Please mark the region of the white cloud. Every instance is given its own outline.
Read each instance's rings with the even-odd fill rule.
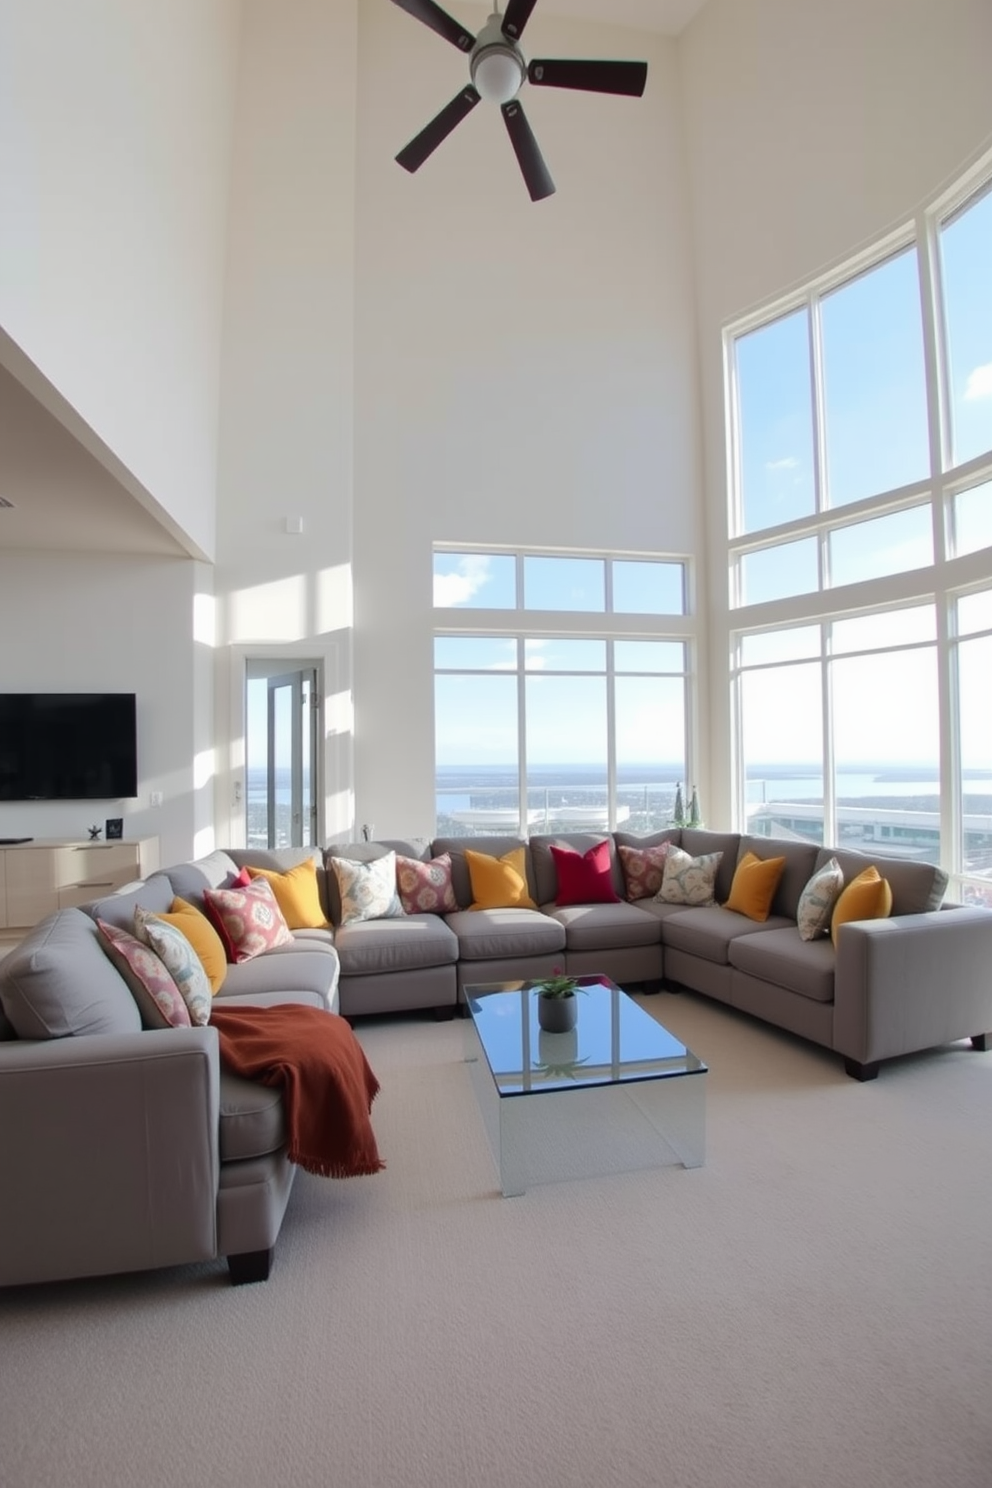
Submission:
[[[772,461],[766,462],[766,469],[771,471],[778,470],[790,470],[799,468],[799,461],[794,457],[784,457],[784,458]]]
[[[457,571],[446,574],[435,574],[434,579],[433,602],[435,607],[453,607],[468,604],[489,580],[489,559],[483,555],[466,555],[459,560]]]
[[[987,399],[992,399],[992,362],[976,366],[968,376],[964,396],[966,401],[977,401]]]

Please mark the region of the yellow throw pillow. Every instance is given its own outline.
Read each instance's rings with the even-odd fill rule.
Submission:
[[[209,980],[212,994],[216,994],[226,978],[228,962],[223,942],[208,918],[192,904],[177,896],[172,902],[170,912],[166,914],[157,914],[158,918],[174,926],[183,934],[195,951]]]
[[[474,910],[516,907],[536,909],[536,905],[529,895],[526,877],[525,860],[526,848],[521,846],[498,858],[468,849],[464,852],[469,872],[474,902],[469,907]]]
[[[768,919],[773,899],[785,866],[785,857],[762,859],[752,852],[747,852],[736,868],[729,897],[724,907],[737,912],[755,921],[762,922]]]
[[[311,858],[284,872],[248,866],[247,870],[251,879],[262,878],[267,879],[289,929],[328,928],[328,924],[320,899],[315,860]]]
[[[857,876],[844,888],[835,905],[831,922],[831,938],[836,947],[839,927],[846,922],[885,918],[890,915],[892,906],[892,892],[888,881],[881,877],[876,866],[872,865]]]

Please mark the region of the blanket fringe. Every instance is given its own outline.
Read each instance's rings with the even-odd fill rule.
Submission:
[[[346,1165],[330,1163],[318,1158],[308,1156],[300,1152],[290,1149],[287,1154],[292,1163],[317,1176],[335,1179],[357,1176],[372,1175],[386,1168],[386,1163],[382,1159],[363,1161]]]

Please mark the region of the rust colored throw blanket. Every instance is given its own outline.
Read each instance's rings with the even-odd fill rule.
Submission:
[[[376,1173],[383,1167],[369,1117],[373,1100],[381,1087],[346,1019],[315,1007],[300,1004],[237,1008],[218,1007],[215,1001],[209,1021],[219,1034],[221,1061],[234,1073],[282,1089],[288,1132],[288,1156],[292,1162],[317,1175],[336,1178]]]

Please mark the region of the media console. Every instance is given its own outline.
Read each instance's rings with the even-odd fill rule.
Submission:
[[[67,840],[27,839],[17,842],[0,842],[0,929],[27,929],[57,909],[84,904],[155,871],[159,863],[159,840],[155,836],[132,841],[86,842]]]

